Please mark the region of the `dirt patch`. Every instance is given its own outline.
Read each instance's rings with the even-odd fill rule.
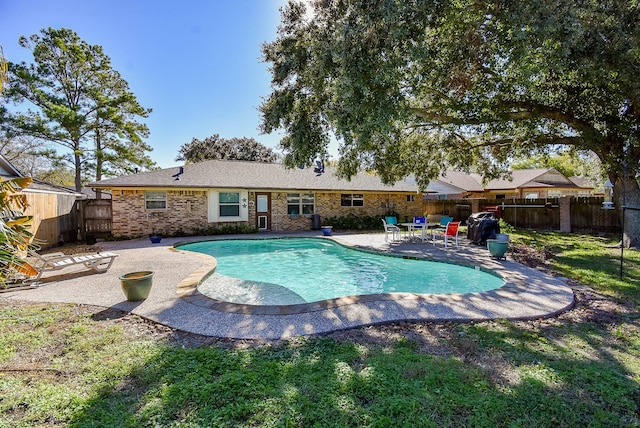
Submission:
[[[38,252],[42,254],[57,253],[62,253],[66,255],[71,255],[93,253],[97,253],[103,251],[102,247],[98,244],[91,245],[83,244],[69,244],[61,246],[53,247]]]
[[[534,248],[534,247],[522,244],[517,244],[509,243],[508,255],[516,261],[529,267],[547,270],[547,261],[553,257],[552,251],[548,247],[538,248]]]

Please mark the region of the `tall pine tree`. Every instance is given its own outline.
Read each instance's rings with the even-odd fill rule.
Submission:
[[[142,140],[148,136],[148,128],[135,120],[148,117],[151,110],[143,108],[129,89],[128,84],[111,66],[110,58],[104,54],[101,46],[88,44],[70,29],[41,29],[41,35],[20,38],[20,45],[30,50],[34,57],[34,64],[9,64],[9,82],[6,93],[7,98],[21,107],[27,105],[31,108],[15,113],[4,111],[3,124],[5,130],[35,137],[57,144],[67,149],[65,155],[75,169],[75,186],[78,191],[82,188],[83,178],[100,179],[104,173],[132,172],[135,167],[154,168],[156,164],[144,153],[153,149]]]

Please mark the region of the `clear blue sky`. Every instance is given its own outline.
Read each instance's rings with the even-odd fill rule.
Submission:
[[[257,108],[270,91],[270,74],[266,63],[261,62],[260,44],[275,39],[277,26],[280,19],[279,10],[286,0],[31,0],[0,0],[0,42],[8,61],[33,63],[32,53],[18,45],[18,37],[39,33],[42,28],[70,28],[89,44],[100,45],[112,61],[112,66],[126,80],[142,106],[154,110],[145,121],[151,133],[147,141],[154,149],[149,156],[163,168],[181,164],[174,161],[180,146],[195,138],[203,139],[216,133],[225,138],[252,137],[266,146],[277,149],[280,135],[261,135],[258,129],[260,118]]]

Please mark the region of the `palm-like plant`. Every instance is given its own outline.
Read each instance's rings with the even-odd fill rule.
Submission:
[[[5,180],[0,177],[0,287],[6,287],[8,281],[18,274],[24,274],[29,276],[35,274],[35,270],[24,258],[28,249],[36,247],[32,242],[33,235],[30,230],[32,216],[24,216],[23,211],[29,206],[26,197],[19,192],[31,183],[31,178],[17,178]]]

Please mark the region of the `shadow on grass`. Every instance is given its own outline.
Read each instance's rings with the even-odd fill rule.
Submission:
[[[182,424],[186,426],[480,426],[626,426],[640,423],[638,373],[640,347],[637,321],[633,326],[636,336],[625,343],[594,323],[576,326],[566,323],[533,330],[505,322],[476,325],[454,325],[450,338],[441,338],[453,352],[448,357],[419,353],[419,339],[396,338],[383,344],[366,341],[366,332],[358,343],[327,338],[304,339],[251,349],[223,349],[217,346],[189,349],[164,345],[156,355],[137,364],[117,386],[103,387],[73,420],[70,426],[129,426]]]

